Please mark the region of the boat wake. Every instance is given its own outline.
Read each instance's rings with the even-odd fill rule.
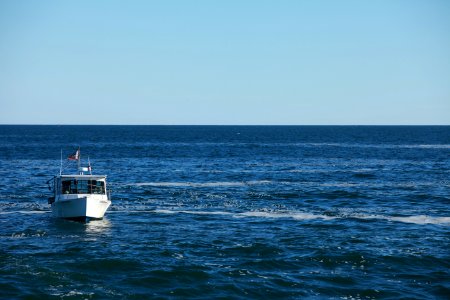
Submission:
[[[181,214],[204,215],[229,216],[237,218],[258,218],[281,219],[290,219],[303,221],[308,220],[335,220],[350,219],[373,220],[383,220],[393,222],[398,222],[422,225],[430,224],[450,226],[450,217],[442,217],[422,215],[402,216],[375,215],[371,214],[349,214],[333,216],[322,214],[316,214],[304,212],[276,212],[256,211],[252,211],[235,213],[223,211],[206,211],[184,210],[178,210],[158,209],[156,210],[150,210],[144,212],[163,214]],[[131,213],[134,212],[139,213],[144,211],[126,211]]]
[[[374,214],[351,213],[333,216],[333,215],[318,214],[303,212],[279,212],[257,211],[238,212],[216,211],[184,210],[161,209],[151,210],[146,209],[128,210],[124,207],[123,209],[110,211],[110,213],[145,213],[168,214],[181,214],[200,215],[223,216],[227,216],[237,218],[255,218],[278,219],[290,219],[303,221],[310,220],[330,220],[349,219],[372,220],[383,220],[391,222],[400,222],[421,225],[425,225],[429,224],[450,226],[450,217],[445,216],[445,217],[422,215],[400,216],[394,216]],[[0,212],[0,215],[17,214],[44,214],[52,212],[50,211],[23,211],[8,211]]]

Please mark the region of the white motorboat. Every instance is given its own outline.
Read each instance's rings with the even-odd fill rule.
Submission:
[[[53,185],[49,188],[53,190],[54,196],[49,198],[49,205],[51,203],[52,213],[55,217],[79,221],[88,221],[91,219],[102,219],[106,211],[111,204],[109,191],[106,186],[106,175],[92,175],[92,170],[89,162],[88,167],[80,167],[81,156],[79,148],[75,153],[69,156],[68,160],[78,160],[78,174],[69,175],[63,173],[62,154],[61,157],[61,163],[60,174],[55,176],[49,182],[53,180]]]

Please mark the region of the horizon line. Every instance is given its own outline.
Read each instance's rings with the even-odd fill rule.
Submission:
[[[48,123],[44,124],[22,123],[0,123],[0,126],[281,126],[279,127],[286,126],[284,127],[291,126],[450,126],[450,124],[87,124],[78,124]]]

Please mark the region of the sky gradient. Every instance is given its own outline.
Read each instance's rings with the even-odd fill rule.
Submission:
[[[11,1],[0,1],[0,124],[195,124],[327,125],[362,124],[373,125],[450,124],[450,1],[401,1],[397,0],[365,1],[74,1]]]

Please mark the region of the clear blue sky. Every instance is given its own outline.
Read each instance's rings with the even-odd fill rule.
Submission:
[[[320,1],[230,1],[108,1],[40,1],[2,0],[0,4],[0,124],[450,124],[450,0]]]

